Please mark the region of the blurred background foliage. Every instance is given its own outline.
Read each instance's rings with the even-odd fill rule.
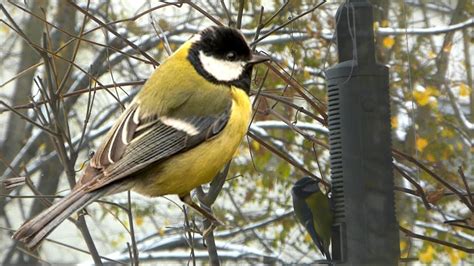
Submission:
[[[325,70],[337,62],[336,46],[333,40],[336,10],[343,1],[329,1],[315,9],[321,1],[291,0],[286,3],[276,0],[247,1],[209,0],[174,2],[109,0],[75,1],[76,7],[67,1],[37,0],[4,2],[0,26],[0,101],[0,172],[2,178],[27,177],[27,183],[43,195],[62,195],[70,189],[68,178],[77,174],[99,143],[101,138],[156,66],[144,53],[160,62],[193,34],[214,23],[209,17],[235,27],[241,10],[241,28],[249,42],[256,40],[281,25],[293,21],[256,43],[256,49],[271,55],[273,70],[267,65],[256,67],[252,84],[255,117],[250,128],[252,135],[245,139],[233,161],[225,184],[213,208],[215,215],[227,225],[214,231],[218,254],[222,262],[271,263],[310,263],[322,258],[301,226],[295,222],[292,212],[290,189],[295,180],[309,173],[330,182],[328,137],[323,115],[314,107],[326,104]],[[415,159],[466,195],[466,184],[473,186],[474,103],[472,78],[474,7],[470,0],[449,0],[445,1],[413,0],[398,1],[372,0],[374,8],[377,56],[379,62],[390,66],[391,123],[393,130],[393,147]],[[396,170],[397,215],[401,225],[417,233],[470,249],[474,248],[474,212],[432,175],[406,160],[396,157],[395,164],[423,189],[424,196]],[[191,262],[207,262],[207,252],[198,235],[186,225],[188,221],[202,229],[201,217],[190,212],[185,215],[182,204],[173,196],[149,200],[132,193],[131,207],[138,250],[142,261]],[[12,191],[3,190],[0,199],[0,258],[3,264],[45,262],[76,263],[90,261],[90,255],[70,247],[87,250],[77,229],[68,221],[52,234],[38,252],[30,253],[10,240],[11,230],[45,207],[40,197],[22,198],[34,194],[26,184]],[[128,263],[132,260],[128,250],[131,244],[129,203],[125,194],[120,194],[88,207],[85,219],[100,254],[108,258]],[[411,262],[465,264],[474,263],[472,255],[453,247],[409,237],[401,232],[400,255]],[[47,48],[49,57],[54,66],[54,82],[50,81],[44,58],[31,47]],[[55,125],[65,131],[63,141],[49,137],[45,130]],[[47,93],[41,82],[56,84],[57,98]],[[59,109],[59,116],[49,121],[48,111]],[[291,81],[301,84],[299,92]],[[314,10],[300,19],[296,16]],[[463,169],[465,183],[458,167]],[[22,31],[15,30],[14,21]],[[467,195],[472,208],[473,199]]]

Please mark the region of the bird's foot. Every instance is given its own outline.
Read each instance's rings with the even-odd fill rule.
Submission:
[[[205,228],[203,232],[202,231],[202,235],[203,239],[206,239],[214,230],[214,229],[218,228],[216,227],[222,224],[218,224],[214,222],[211,222],[209,226],[210,227]]]
[[[208,211],[204,209],[193,201],[192,200],[190,195],[188,194],[184,196],[180,196],[180,199],[189,206],[206,218],[213,224],[214,224],[215,227],[224,225],[223,223],[216,218],[215,218],[213,214]]]

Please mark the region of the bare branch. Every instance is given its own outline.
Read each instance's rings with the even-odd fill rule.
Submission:
[[[450,247],[469,253],[474,253],[474,248],[469,248],[459,245],[445,241],[438,239],[422,235],[415,233],[405,228],[406,227],[399,226],[400,231],[401,231],[406,234],[405,235],[409,237],[416,238],[434,243],[435,243]]]
[[[377,28],[376,33],[382,36],[395,35],[403,35],[407,34],[414,35],[430,35],[443,34],[459,30],[462,30],[474,26],[474,17],[463,22],[443,27],[421,28]]]

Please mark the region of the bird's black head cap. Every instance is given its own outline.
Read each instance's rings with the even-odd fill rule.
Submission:
[[[254,60],[251,50],[242,34],[236,29],[225,27],[212,26],[205,29],[196,36],[188,54],[188,58],[198,73],[204,77],[209,81],[217,84],[232,85],[240,88],[244,90],[248,93],[250,89],[251,74],[253,64],[263,62]]]
[[[246,41],[243,36],[238,30],[234,28],[211,26],[200,32],[201,38],[196,44],[205,54],[220,59],[230,61],[248,61],[251,59],[252,55],[251,51]]]
[[[319,184],[319,181],[315,179],[305,176],[297,181],[294,185],[292,189],[292,193],[297,196],[305,198],[311,195],[312,194],[320,191],[318,184]]]

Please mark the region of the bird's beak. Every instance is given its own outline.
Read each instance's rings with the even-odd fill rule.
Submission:
[[[251,59],[246,63],[249,65],[253,65],[267,61],[269,61],[271,58],[267,56],[258,54],[253,54]]]

